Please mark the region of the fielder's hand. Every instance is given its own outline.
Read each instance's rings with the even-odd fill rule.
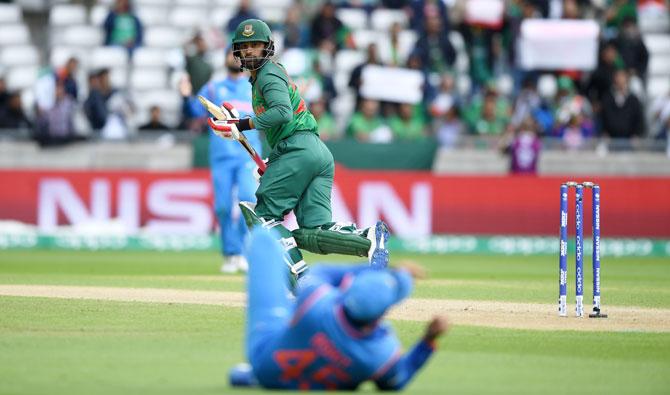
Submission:
[[[415,279],[422,279],[426,277],[426,271],[424,267],[415,261],[408,259],[401,259],[395,266],[399,269],[403,269],[409,272],[411,276]]]
[[[435,316],[426,328],[426,331],[424,336],[424,340],[429,343],[432,343],[449,329],[449,325],[446,317],[442,316]]]
[[[240,134],[236,125],[239,121],[239,112],[230,102],[224,102],[221,106],[221,114],[224,119],[208,118],[208,124],[218,136],[227,139],[239,140]]]

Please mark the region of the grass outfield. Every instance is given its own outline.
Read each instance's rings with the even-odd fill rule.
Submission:
[[[0,296],[0,394],[119,394],[228,394],[227,370],[242,359],[243,308],[209,305],[153,303]],[[502,393],[527,394],[604,393],[667,394],[670,387],[670,328],[661,333],[639,332],[599,332],[524,330],[456,325],[440,343],[440,350],[407,389],[407,393],[464,394]],[[243,277],[218,275],[219,258],[211,253],[4,252],[0,252],[0,284],[98,286],[243,292]],[[417,260],[428,269],[429,279],[418,282],[413,298],[552,303],[557,299],[557,257],[457,256],[395,256]],[[603,306],[670,308],[670,261],[650,258],[607,258],[603,258]],[[408,347],[422,332],[423,322],[393,321],[404,344]],[[589,301],[591,270],[586,269],[586,300]],[[570,288],[569,301],[574,301],[574,288]],[[571,267],[570,286],[575,283]],[[239,391],[248,395],[255,391]]]

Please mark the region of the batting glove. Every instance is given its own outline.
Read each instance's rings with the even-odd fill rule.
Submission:
[[[224,102],[221,106],[221,112],[224,118],[222,119],[218,119],[210,117],[207,122],[214,132],[216,134],[220,137],[226,139],[239,140],[240,136],[237,124],[240,120],[240,116],[238,111],[230,102]]]
[[[240,118],[240,116],[239,112],[231,103],[227,102],[223,102],[220,107],[222,111],[221,111],[224,117],[226,118],[223,119],[227,121],[230,123],[235,123],[239,122]]]

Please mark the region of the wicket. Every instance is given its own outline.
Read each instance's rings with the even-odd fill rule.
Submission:
[[[568,196],[570,188],[575,188],[575,245],[576,287],[575,291],[576,297],[576,317],[584,317],[583,298],[584,276],[583,261],[583,208],[584,188],[591,189],[592,195],[592,237],[593,249],[592,256],[593,278],[593,310],[589,318],[607,318],[606,314],[601,313],[600,296],[600,193],[600,186],[592,182],[579,182],[569,181],[562,184],[560,188],[560,230],[559,271],[559,316],[567,316],[567,292],[568,270],[567,264],[568,242]]]

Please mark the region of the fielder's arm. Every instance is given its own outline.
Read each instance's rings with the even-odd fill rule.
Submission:
[[[444,333],[448,328],[447,320],[443,317],[435,317],[429,324],[426,329],[424,336],[420,341],[416,343],[412,349],[401,357],[383,376],[374,382],[380,390],[396,391],[404,388],[424,365],[435,350],[435,345],[436,339]]]

